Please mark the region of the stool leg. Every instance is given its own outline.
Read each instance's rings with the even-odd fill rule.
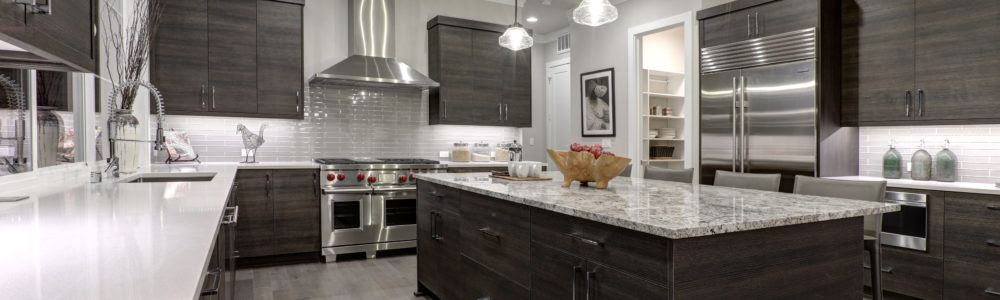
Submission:
[[[881,272],[880,245],[878,245],[877,241],[870,240],[866,242],[866,247],[869,253],[870,269],[872,284],[871,283],[873,300],[883,300],[882,289]]]

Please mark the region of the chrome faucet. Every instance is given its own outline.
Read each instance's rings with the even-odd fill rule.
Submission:
[[[161,151],[165,149],[165,141],[163,125],[164,119],[164,108],[162,95],[155,86],[148,82],[142,81],[129,81],[115,88],[112,94],[108,99],[108,106],[109,110],[107,123],[109,146],[110,151],[108,162],[108,167],[103,171],[107,174],[110,170],[112,178],[120,178],[119,167],[119,158],[115,156],[115,142],[129,142],[152,143],[154,150]],[[155,139],[151,141],[144,140],[122,139],[117,137],[117,126],[131,125],[135,125],[129,122],[137,122],[133,119],[129,120],[116,116],[115,112],[117,109],[117,98],[122,94],[125,89],[140,86],[149,90],[156,102],[157,108],[157,126]]]

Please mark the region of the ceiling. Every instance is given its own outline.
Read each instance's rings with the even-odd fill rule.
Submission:
[[[526,27],[533,30],[535,34],[546,34],[563,28],[570,25],[571,21],[571,13],[579,4],[582,0],[517,0],[520,7],[518,14],[522,24]],[[514,3],[514,0],[482,0],[485,1],[499,3],[510,5]],[[533,23],[525,21],[528,17],[534,17],[539,18],[537,22]],[[627,0],[613,0],[610,2],[616,5],[626,1]]]

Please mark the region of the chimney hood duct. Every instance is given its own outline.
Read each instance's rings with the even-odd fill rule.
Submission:
[[[424,89],[440,86],[437,82],[395,58],[395,28],[394,24],[395,0],[350,0],[348,5],[350,11],[348,21],[350,57],[316,74],[310,79],[310,83],[323,83],[358,86],[383,87],[406,87]]]

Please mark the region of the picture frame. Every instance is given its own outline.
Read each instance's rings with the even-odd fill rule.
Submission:
[[[614,68],[609,68],[580,74],[581,100],[581,133],[583,137],[612,137],[616,136],[616,120],[615,116],[616,110],[614,75]]]

